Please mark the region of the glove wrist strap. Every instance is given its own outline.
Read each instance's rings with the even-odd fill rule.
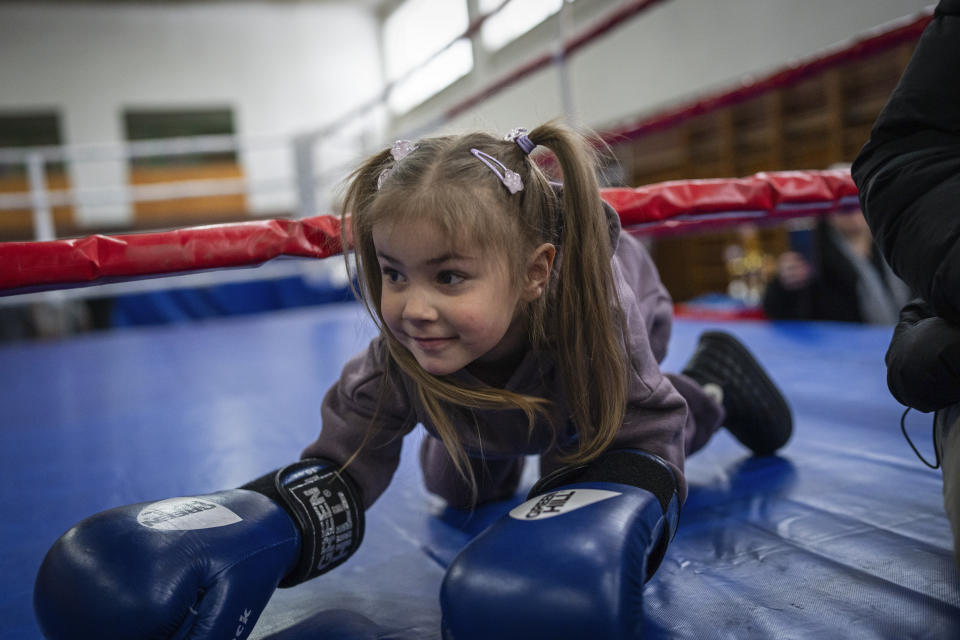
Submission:
[[[554,490],[559,487],[584,482],[598,482],[630,485],[649,492],[657,499],[663,512],[665,526],[663,535],[648,559],[647,579],[653,575],[677,529],[680,509],[680,500],[675,476],[669,465],[660,457],[644,451],[624,449],[606,451],[589,463],[560,468],[540,479],[529,492],[528,499]]]
[[[361,543],[364,532],[364,512],[359,487],[334,463],[319,459],[306,459],[288,465],[249,483],[242,488],[253,490],[268,496],[284,508],[294,521],[301,533],[300,555],[296,565],[280,582],[279,587],[291,587],[333,569],[354,553]]]

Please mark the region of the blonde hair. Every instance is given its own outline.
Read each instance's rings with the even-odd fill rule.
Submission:
[[[553,152],[563,176],[562,197],[537,164],[513,142],[478,133],[418,140],[415,149],[400,162],[394,162],[388,149],[376,154],[351,174],[344,202],[344,241],[354,243],[352,271],[357,275],[358,295],[384,337],[393,364],[415,381],[420,399],[455,466],[476,494],[476,482],[469,471],[469,461],[451,418],[451,409],[513,409],[523,411],[532,430],[537,413],[550,420],[549,400],[487,386],[467,388],[422,369],[412,354],[389,333],[381,314],[381,272],[372,238],[373,227],[382,221],[401,226],[414,217],[427,217],[455,243],[468,243],[471,247],[502,252],[506,256],[513,282],[517,287],[524,280],[528,256],[542,243],[553,243],[559,251],[546,293],[524,307],[531,347],[553,351],[578,437],[576,448],[561,460],[578,464],[594,458],[610,445],[622,423],[626,404],[627,365],[623,319],[610,266],[612,254],[608,226],[599,195],[593,151],[584,137],[563,125],[548,123],[529,132],[530,141]],[[470,153],[470,149],[482,150],[522,177],[524,190],[512,195],[491,170]],[[370,424],[364,443],[377,425]],[[384,170],[391,171],[377,188]],[[551,422],[556,440],[559,427]]]

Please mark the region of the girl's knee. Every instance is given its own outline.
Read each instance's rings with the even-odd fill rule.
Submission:
[[[461,475],[443,444],[438,438],[427,436],[421,445],[420,460],[426,491],[443,498],[449,506],[456,508],[468,508],[488,502],[509,498],[516,492],[523,469],[523,457],[503,460],[496,460],[469,458],[469,465],[466,471],[476,483],[475,491],[468,480]]]

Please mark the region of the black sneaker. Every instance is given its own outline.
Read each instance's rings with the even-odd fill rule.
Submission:
[[[726,414],[724,425],[736,438],[756,455],[770,455],[786,444],[792,433],[792,413],[782,394],[753,356],[741,342],[731,335],[720,331],[703,332],[695,351],[682,373],[697,381],[702,387],[714,384],[720,387],[723,393],[723,404]]]

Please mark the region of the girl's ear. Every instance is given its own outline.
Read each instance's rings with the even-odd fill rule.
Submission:
[[[522,299],[526,302],[531,302],[539,298],[543,293],[548,283],[556,253],[555,245],[545,242],[535,249],[528,260],[525,283],[522,292]]]

